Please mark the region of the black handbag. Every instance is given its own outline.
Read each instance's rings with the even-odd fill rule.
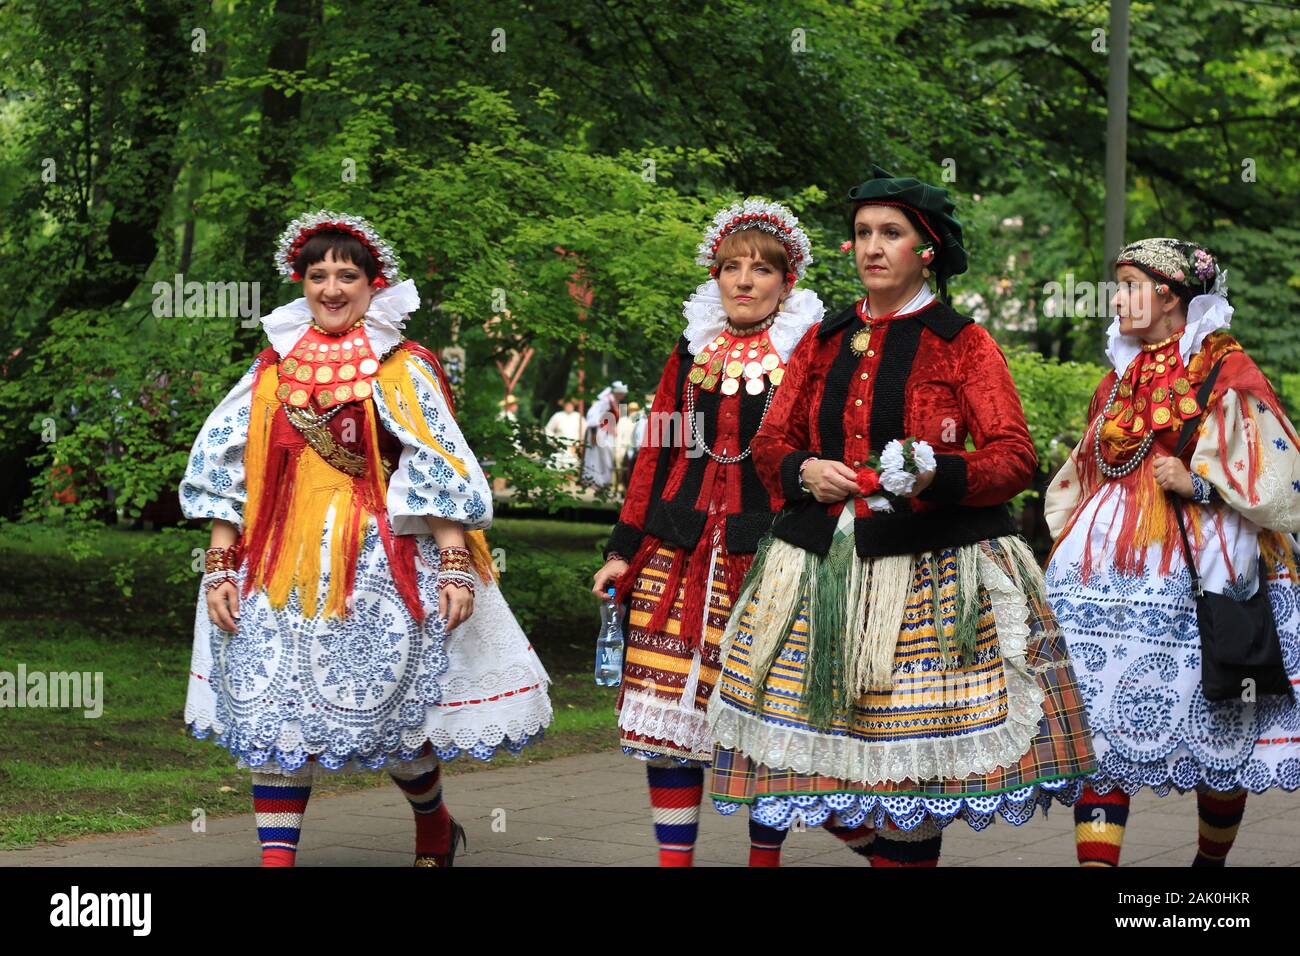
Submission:
[[[1280,642],[1268,594],[1266,564],[1261,555],[1258,565],[1258,589],[1247,601],[1239,601],[1228,595],[1204,590],[1186,532],[1180,496],[1170,493],[1182,541],[1184,554],[1190,572],[1201,644],[1202,693],[1211,702],[1240,701],[1266,694],[1292,695],[1292,685],[1284,667]],[[1174,456],[1179,458],[1196,429],[1200,417],[1185,421]],[[1198,405],[1204,409],[1221,364],[1217,362],[1197,394]]]

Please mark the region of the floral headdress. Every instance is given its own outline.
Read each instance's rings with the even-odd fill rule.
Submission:
[[[708,266],[712,275],[717,273],[716,254],[722,240],[732,233],[749,229],[755,229],[774,235],[784,245],[790,270],[786,277],[792,283],[804,277],[808,265],[813,262],[810,239],[799,226],[797,217],[782,204],[756,197],[752,197],[720,211],[714,218],[698,248],[697,264]]]
[[[301,281],[302,277],[294,269],[294,263],[303,245],[315,235],[330,232],[340,232],[352,235],[360,241],[374,257],[380,269],[373,284],[379,288],[395,285],[400,279],[401,262],[390,247],[366,219],[322,209],[293,219],[277,241],[275,259],[277,271],[288,281]]]

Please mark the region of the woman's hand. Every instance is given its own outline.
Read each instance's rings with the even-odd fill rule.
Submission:
[[[451,583],[439,584],[438,612],[445,625],[445,631],[450,632],[470,618],[474,609],[474,593],[467,588]],[[425,516],[440,552],[450,549],[465,549],[465,530],[462,524],[450,519],[433,516]]]
[[[452,584],[439,588],[439,616],[444,620],[446,632],[450,632],[470,618],[474,610],[474,594],[469,589]]]
[[[1170,456],[1158,455],[1153,467],[1154,476],[1158,485],[1162,490],[1175,493],[1184,498],[1190,499],[1195,492],[1190,473],[1180,459]]]
[[[210,620],[222,630],[232,634],[236,633],[238,628],[239,604],[238,589],[232,581],[226,581],[206,592],[206,600]]]
[[[601,569],[594,575],[592,593],[602,598],[606,598],[608,586],[616,585],[623,574],[627,572],[629,568],[628,562],[620,558],[613,557],[609,559]]]
[[[817,501],[823,503],[832,503],[841,501],[858,492],[857,478],[855,470],[843,462],[819,459],[810,461],[802,467],[803,483]]]

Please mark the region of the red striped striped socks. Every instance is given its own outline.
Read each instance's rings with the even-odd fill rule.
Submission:
[[[857,827],[851,828],[832,823],[837,818],[833,816],[822,827],[832,834],[854,853],[869,859],[874,855],[877,832],[875,827],[869,824],[862,824]]]
[[[749,823],[750,846],[749,867],[774,868],[780,866],[781,847],[789,831],[766,826],[750,818]]]
[[[1201,791],[1197,793],[1198,823],[1198,851],[1192,865],[1198,867],[1223,867],[1226,863],[1226,858],[1234,842],[1241,823],[1248,794],[1243,788],[1231,792]]]
[[[311,791],[310,785],[304,785],[298,780],[284,775],[252,772],[252,795],[256,826],[262,849],[262,867],[292,867],[295,862],[302,822]]]
[[[928,818],[911,831],[900,830],[890,821],[886,828],[877,832],[871,863],[872,867],[937,867],[941,850],[942,833],[932,819]]]
[[[450,850],[451,827],[452,819],[443,802],[439,763],[429,771],[412,777],[400,776],[401,771],[390,772],[390,776],[405,795],[414,813],[416,832],[416,856],[445,856]]]
[[[1076,852],[1080,866],[1105,867],[1117,867],[1129,810],[1130,797],[1118,788],[1105,795],[1098,794],[1090,787],[1085,787],[1083,794],[1074,806]]]
[[[697,838],[701,799],[703,794],[703,769],[699,767],[659,767],[648,764],[647,769],[653,822],[659,849],[660,867],[688,867],[692,865],[694,846]]]

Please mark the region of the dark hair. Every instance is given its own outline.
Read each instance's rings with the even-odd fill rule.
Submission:
[[[1180,300],[1184,313],[1188,311],[1192,299],[1201,293],[1183,284],[1166,277],[1151,269],[1136,262],[1125,262],[1117,264],[1116,269],[1121,265],[1128,265],[1137,269],[1159,284],[1165,284]]]
[[[372,282],[379,273],[379,265],[374,256],[359,239],[348,233],[337,231],[329,231],[315,234],[302,246],[293,262],[293,269],[300,276],[305,276],[309,267],[326,259],[331,249],[336,260],[350,262],[365,272],[368,281]]]

